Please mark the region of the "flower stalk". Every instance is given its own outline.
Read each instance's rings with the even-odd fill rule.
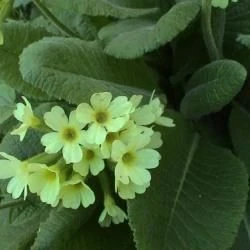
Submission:
[[[220,52],[218,48],[217,47],[213,33],[212,26],[211,26],[212,6],[212,0],[202,0],[201,20],[201,22],[203,37],[208,53],[209,57],[211,61],[217,60],[221,58]]]

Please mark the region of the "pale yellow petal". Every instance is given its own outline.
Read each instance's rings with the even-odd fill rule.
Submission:
[[[103,92],[101,93],[96,93],[91,96],[90,101],[90,102],[92,106],[95,110],[104,110],[108,107],[110,103],[112,98],[112,94],[109,92]]]
[[[53,133],[44,134],[46,135],[42,136],[41,141],[42,145],[46,147],[45,150],[46,153],[51,154],[59,152],[62,148],[63,147],[63,143],[58,133],[56,132],[51,132]]]
[[[127,97],[123,96],[118,96],[120,97],[116,97],[111,103],[108,109],[111,114],[113,118],[122,116],[127,115],[130,113],[131,113],[133,106],[131,102],[129,102]]]
[[[130,178],[132,182],[138,185],[142,185],[146,183],[150,182],[151,178],[151,176],[148,170],[142,168],[132,167],[134,168],[130,168],[129,175]],[[127,183],[123,182],[121,178],[121,182],[125,183],[123,184],[129,184]]]
[[[160,158],[161,160],[161,156],[156,150],[150,149],[143,149],[139,151],[138,151],[136,155],[137,159],[136,164],[138,167],[149,169],[156,168],[159,164]]]
[[[23,118],[25,106],[23,103],[17,103],[16,106],[16,110],[14,110],[13,114],[16,119],[20,121],[23,121]]]
[[[156,124],[167,127],[175,127],[175,124],[173,119],[166,117],[162,116],[158,118],[157,118],[155,122]]]
[[[89,171],[89,163],[84,157],[80,162],[76,163],[73,164],[73,170],[78,173],[82,176],[84,177],[88,175]]]
[[[90,168],[91,174],[95,176],[97,175],[104,169],[105,165],[103,159],[99,158],[96,158],[90,162]]]
[[[20,141],[24,141],[23,140],[26,134],[28,129],[29,129],[29,126],[26,124],[21,124],[21,126],[20,126],[16,129],[14,129],[11,133],[11,135],[16,135],[20,136]]]
[[[127,148],[125,144],[121,141],[119,140],[117,140],[113,142],[112,147],[111,158],[115,161],[119,161],[123,155],[127,152]]]
[[[129,119],[129,116],[128,115],[124,115],[126,116],[110,119],[105,125],[105,126],[107,129],[107,131],[112,132],[116,132],[120,130],[121,130]]]
[[[81,147],[77,144],[73,143],[72,144],[68,143],[70,144],[65,144],[63,148],[63,156],[67,164],[72,163],[76,163],[81,161],[82,157],[82,151]]]
[[[57,106],[56,106],[52,108],[50,112],[46,112],[44,115],[44,120],[47,126],[48,126],[54,130],[57,131],[62,130],[60,129],[68,125],[68,119],[64,111],[61,107]]]
[[[98,124],[92,123],[87,131],[86,135],[86,139],[89,144],[102,144],[105,140],[107,133],[107,132],[104,127]]]
[[[74,126],[80,130],[84,128],[86,125],[86,123],[79,122],[79,121],[76,117],[76,112],[75,110],[71,112],[69,118],[69,124]]]
[[[90,105],[86,103],[83,103],[79,105],[78,106],[76,110],[76,119],[80,122],[85,124],[92,123],[90,122],[94,121],[94,111]]]

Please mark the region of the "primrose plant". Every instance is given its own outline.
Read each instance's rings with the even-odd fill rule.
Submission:
[[[42,201],[54,207],[60,203],[67,208],[77,209],[81,205],[86,208],[95,202],[95,194],[88,184],[88,180],[92,177],[99,177],[104,195],[104,209],[99,219],[99,223],[104,226],[109,226],[111,221],[116,224],[124,221],[127,217],[124,211],[117,206],[112,194],[116,191],[121,199],[134,199],[136,193],[143,194],[150,185],[151,175],[149,170],[158,167],[161,156],[157,150],[162,144],[161,133],[154,130],[154,124],[159,124],[166,127],[176,126],[171,118],[163,116],[164,106],[159,99],[152,96],[148,104],[140,105],[143,97],[136,94],[129,99],[125,96],[119,96],[113,99],[110,92],[94,93],[90,99],[90,103],[81,103],[67,115],[62,107],[56,105],[49,111],[45,113],[43,119],[39,119],[34,113],[28,100],[23,96],[24,103],[18,103],[13,116],[22,123],[18,128],[13,130],[10,134],[19,136],[22,142],[27,132],[31,128],[47,132],[41,138],[41,144],[45,147],[44,152],[22,161],[1,151],[0,155],[6,159],[0,160],[0,179],[10,179],[7,186],[7,192],[12,194],[12,198],[16,199],[22,196],[26,199],[28,191],[37,194]],[[109,170],[113,175],[114,181],[110,182],[107,176]]]
[[[249,201],[250,145],[250,0],[0,0],[0,250],[194,250],[250,250],[250,205]]]

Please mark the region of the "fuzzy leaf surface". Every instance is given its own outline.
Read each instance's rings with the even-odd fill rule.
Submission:
[[[148,94],[143,88],[152,91],[155,87],[155,78],[150,69],[140,60],[127,61],[125,60],[118,60],[104,54],[97,42],[88,42],[75,38],[63,38],[53,37],[51,38],[46,38],[32,45],[25,49],[20,58],[20,68],[23,78],[27,81],[32,83],[35,88],[38,88],[56,98],[65,100],[71,103],[77,104],[83,101],[89,100],[89,98],[93,93],[106,91],[110,91],[114,96],[121,95],[129,95],[137,93],[144,94]],[[34,63],[30,64],[31,60]]]
[[[159,168],[153,171],[151,187],[144,194],[139,196],[135,199],[128,202],[128,209],[131,227],[134,232],[134,236],[138,250],[150,250],[154,249],[169,250],[175,249],[182,250],[188,249],[197,250],[226,250],[232,245],[242,218],[245,209],[248,191],[248,181],[247,172],[241,161],[228,150],[214,145],[199,136],[179,114],[171,112],[168,115],[174,119],[176,124],[175,128],[162,130],[163,136],[164,146],[161,151],[162,158]]]
[[[181,103],[181,111],[186,117],[191,118],[198,118],[204,115],[211,113],[220,111],[223,107],[230,103],[234,97],[238,94],[243,86],[247,76],[247,72],[245,68],[239,63],[235,61],[226,59],[224,60],[219,60],[211,63],[205,66],[199,70],[193,75],[188,84],[188,90]]]
[[[158,20],[154,20],[147,18],[143,18],[123,20],[106,26],[100,30],[99,35],[100,39],[104,41],[105,48],[104,49],[106,53],[115,57],[129,59],[139,57],[171,41],[184,30],[185,30],[198,14],[200,9],[199,5],[195,2],[191,1],[187,1],[175,5],[165,14]]]

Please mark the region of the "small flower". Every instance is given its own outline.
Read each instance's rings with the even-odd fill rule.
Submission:
[[[53,206],[57,205],[59,192],[60,190],[60,169],[58,165],[54,165],[49,167],[47,165],[43,164],[31,164],[31,174],[29,175],[28,182],[29,187],[31,192],[33,193],[37,193],[40,197],[41,201],[42,201]]]
[[[84,135],[85,131],[81,130],[85,127],[85,123],[81,123],[76,120],[75,111],[72,111],[68,119],[63,109],[58,106],[54,106],[50,112],[45,113],[44,118],[46,124],[55,131],[44,135],[41,139],[41,143],[46,147],[45,152],[49,154],[57,153],[62,149],[64,159],[65,159],[66,163],[72,163],[79,162],[82,158],[82,150],[80,145],[84,142]]]
[[[132,120],[129,120],[120,132],[112,132],[108,133],[105,140],[101,145],[101,151],[105,158],[107,158],[107,159],[111,157],[112,146],[114,141],[117,140],[119,140],[127,144],[133,141],[138,135],[143,134],[150,136],[152,136],[154,132],[153,131],[151,128],[148,128],[143,126],[139,126],[135,124]]]
[[[159,98],[154,98],[152,97],[149,103],[143,106],[136,109],[131,115],[131,119],[133,119],[137,125],[149,125],[155,123],[162,126],[170,127],[174,127],[175,125],[172,119],[167,117],[163,116],[162,115],[164,111],[164,105],[161,103]]]
[[[103,143],[108,132],[118,132],[125,124],[129,120],[129,115],[132,109],[132,105],[125,96],[120,96],[116,98],[112,101],[112,97],[111,93],[107,92],[97,93],[93,95],[90,100],[91,106],[87,103],[83,103],[78,106],[76,112],[77,119],[81,122],[89,124],[89,127],[87,133],[87,139],[88,143],[93,144],[99,144]]]
[[[74,171],[85,177],[86,176],[88,175],[89,171],[90,171],[92,175],[96,176],[97,175],[103,170],[105,166],[102,154],[98,145],[89,145],[85,143],[83,149],[82,147],[83,156],[81,161],[77,163],[74,163],[73,166]]]
[[[112,221],[115,224],[123,223],[126,218],[127,220],[127,216],[124,211],[115,204],[115,202],[111,196],[107,195],[106,197],[105,195],[104,205],[104,209],[101,214],[98,221],[101,226],[104,227],[109,227]]]
[[[212,0],[212,6],[215,7],[219,7],[224,9],[228,7],[229,3],[229,0]],[[238,0],[232,0],[232,2],[238,2]]]
[[[115,176],[116,190],[117,188],[117,184],[120,180],[123,184],[129,184],[131,180],[135,185],[143,185],[151,181],[151,177],[150,173],[147,169],[155,168],[159,165],[159,161],[161,158],[160,154],[156,151],[148,148],[143,148],[150,143],[150,137],[143,135],[138,135],[134,140],[134,141],[127,145],[120,141],[116,141],[113,143],[111,156],[114,161],[117,162],[115,169]]]
[[[3,160],[0,160],[0,179],[7,179],[11,178],[7,186],[7,192],[12,194],[12,197],[15,199],[19,198],[24,191],[24,199],[26,199],[27,193],[28,180],[29,172],[29,165],[27,161],[21,161],[14,157],[3,152],[1,152],[0,155],[7,159]]]
[[[125,200],[130,199],[134,199],[136,193],[141,194],[143,194],[150,185],[150,182],[146,183],[142,185],[137,185],[130,181],[129,184],[123,184],[122,182],[118,182],[117,185],[117,190],[118,194],[121,198]]]
[[[13,113],[15,118],[21,122],[22,122],[22,125],[18,128],[12,131],[11,134],[14,135],[18,135],[20,136],[20,140],[21,142],[24,138],[26,133],[29,128],[33,128],[37,127],[40,123],[40,119],[35,116],[34,116],[31,105],[28,100],[24,97],[22,97],[25,103],[26,104],[21,103],[17,103],[17,108]]]
[[[95,199],[95,197],[94,193],[90,188],[90,187],[85,184],[82,177],[81,176],[76,174],[70,180],[65,182],[62,186],[60,194],[60,198],[62,199],[62,203],[64,207],[68,208],[77,209],[82,204],[85,208],[94,203]]]

